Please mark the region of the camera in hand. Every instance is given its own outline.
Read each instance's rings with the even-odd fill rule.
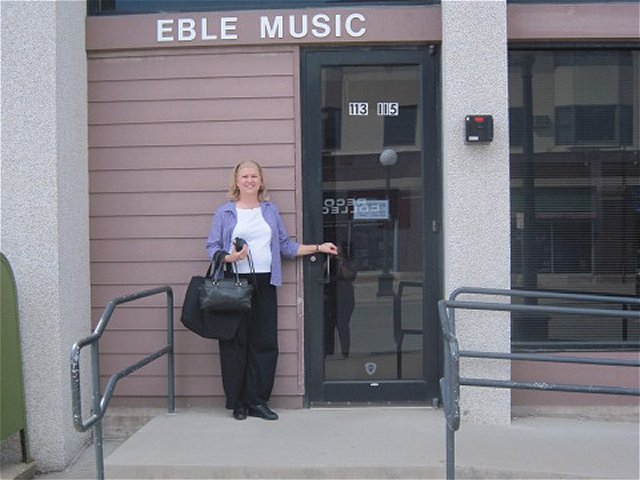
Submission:
[[[233,242],[235,247],[236,251],[241,251],[242,249],[247,243],[245,240],[239,237],[236,237]]]

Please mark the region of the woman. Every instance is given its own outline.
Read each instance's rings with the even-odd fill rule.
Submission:
[[[224,262],[230,263],[256,285],[251,312],[245,315],[234,340],[219,340],[222,377],[226,400],[226,408],[233,410],[233,418],[243,421],[248,415],[276,421],[279,416],[269,408],[268,403],[273,386],[278,355],[277,332],[277,308],[276,287],[282,284],[281,257],[291,258],[317,253],[337,255],[337,247],[331,242],[314,245],[300,244],[290,239],[277,207],[269,201],[261,167],[257,162],[245,161],[238,164],[233,170],[229,191],[230,201],[220,206],[214,215],[206,246],[210,259],[219,250],[225,251]],[[247,243],[240,249],[235,249],[234,238],[242,238]],[[249,254],[255,269],[255,277],[251,274],[248,259]]]

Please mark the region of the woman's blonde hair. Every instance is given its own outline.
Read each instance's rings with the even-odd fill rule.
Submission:
[[[258,201],[265,201],[269,199],[269,197],[265,183],[263,169],[258,162],[250,160],[240,162],[233,168],[229,186],[228,196],[231,200],[236,201],[239,199],[240,193],[237,183],[238,174],[241,169],[247,167],[252,167],[257,169],[260,179],[261,184],[258,193]]]

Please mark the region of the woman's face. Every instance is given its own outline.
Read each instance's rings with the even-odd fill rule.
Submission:
[[[241,196],[250,196],[257,197],[262,181],[258,169],[255,167],[249,165],[241,168],[238,171],[236,179],[236,183]]]

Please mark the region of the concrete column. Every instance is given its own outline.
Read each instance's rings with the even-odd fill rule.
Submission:
[[[2,69],[1,226],[1,247],[13,267],[17,283],[27,411],[27,420],[31,454],[39,469],[46,471],[63,469],[77,454],[88,439],[88,434],[77,433],[73,426],[70,397],[69,354],[72,343],[90,333],[90,295],[87,130],[87,85],[85,39],[86,2],[81,0],[59,2],[39,1],[3,1],[0,5]],[[84,391],[89,393],[89,383],[84,383]]]
[[[461,286],[508,288],[510,284],[510,233],[507,54],[506,0],[442,0],[442,110],[443,154],[443,199],[445,294]],[[459,312],[457,316],[457,331],[463,349],[508,351],[510,347],[510,324],[506,315]],[[466,421],[489,423],[508,423],[510,419],[510,392],[475,387],[462,389],[461,408]],[[465,144],[465,116],[469,114],[491,114],[494,120],[494,140],[485,144]],[[509,379],[510,369],[507,362],[462,362],[462,375]]]

